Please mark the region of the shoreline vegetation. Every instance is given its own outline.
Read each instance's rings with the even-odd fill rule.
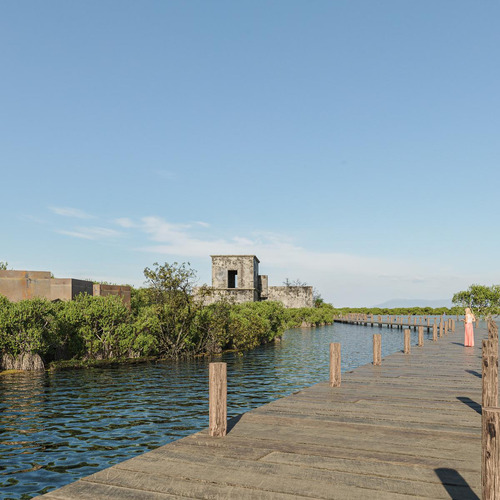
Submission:
[[[117,296],[95,297],[83,294],[68,302],[52,302],[38,297],[13,303],[0,295],[0,369],[3,374],[20,370],[59,370],[106,367],[205,356],[216,356],[228,351],[244,352],[263,344],[279,341],[286,329],[331,324],[335,316],[352,312],[395,315],[402,314],[423,315],[462,314],[463,308],[401,308],[395,309],[363,308],[335,308],[318,297],[313,308],[286,309],[280,302],[267,301],[235,304],[227,300],[221,300],[205,306],[203,297],[211,291],[202,287],[201,293],[192,294],[196,275],[189,265],[176,263],[160,265],[156,263],[152,269],[146,268],[144,272],[147,286],[143,288],[132,288],[130,310]]]

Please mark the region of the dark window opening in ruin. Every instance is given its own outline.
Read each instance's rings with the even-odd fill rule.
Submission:
[[[229,270],[228,273],[228,288],[236,288],[238,287],[237,278],[237,270]]]

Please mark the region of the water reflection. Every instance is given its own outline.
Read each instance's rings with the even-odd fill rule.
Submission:
[[[42,374],[13,374],[0,376],[0,499],[28,499],[131,457],[202,429],[208,424],[208,359],[194,360]],[[320,328],[290,330],[285,335],[282,342],[261,347],[243,356],[230,352],[221,358],[228,363],[228,416],[234,416],[328,378],[328,343],[341,342],[343,372],[372,361],[372,333],[382,333],[382,356],[403,349],[402,330],[338,324]],[[412,332],[412,343],[417,343],[417,332]],[[427,339],[433,335],[424,330]]]

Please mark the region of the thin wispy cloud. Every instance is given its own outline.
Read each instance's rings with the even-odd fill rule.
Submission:
[[[136,233],[136,237],[145,241],[146,245],[138,246],[138,250],[168,259],[199,259],[206,262],[209,268],[209,256],[216,254],[256,254],[261,262],[261,271],[270,276],[270,284],[281,284],[285,278],[298,278],[316,287],[325,297],[336,305],[369,305],[398,296],[426,297],[430,299],[448,297],[468,277],[459,277],[453,269],[443,269],[440,261],[431,263],[402,258],[384,258],[338,252],[334,250],[318,250],[301,246],[288,234],[268,232],[258,232],[247,235],[213,238],[194,224],[172,223],[161,217],[151,216],[135,220],[128,220],[121,226]]]
[[[120,237],[123,233],[120,232],[113,229],[102,227],[79,227],[74,230],[56,230],[57,233],[77,238],[91,240],[98,240],[114,238]]]
[[[90,219],[95,217],[80,209],[69,207],[56,207],[52,206],[48,209],[54,213],[54,214],[62,216],[83,219]]]
[[[115,219],[115,221],[114,222],[121,227],[126,228],[131,228],[136,227],[136,224],[129,218],[124,217],[122,218]]]
[[[214,239],[201,237],[191,230],[191,225],[175,224],[171,223],[159,217],[144,217],[136,225],[154,244],[141,247],[142,251],[159,254],[192,257],[206,257],[212,254],[256,254],[264,262],[274,267],[307,269],[317,271],[378,275],[382,272],[398,270],[402,272],[406,263],[395,261],[335,252],[323,252],[307,249],[293,242],[288,236],[271,233],[260,233],[247,236],[238,235],[227,239],[222,238]]]

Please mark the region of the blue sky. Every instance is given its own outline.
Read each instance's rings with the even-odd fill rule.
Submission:
[[[498,214],[500,131],[499,3],[492,0],[402,0],[148,1],[85,1],[0,2],[0,183],[0,259],[16,269],[50,270],[58,277],[76,277],[142,285],[144,268],[155,262],[190,261],[202,282],[210,281],[210,254],[256,254],[261,260],[260,270],[277,286],[287,277],[312,283],[334,305],[368,306],[395,298],[445,299],[474,283],[500,283]]]

